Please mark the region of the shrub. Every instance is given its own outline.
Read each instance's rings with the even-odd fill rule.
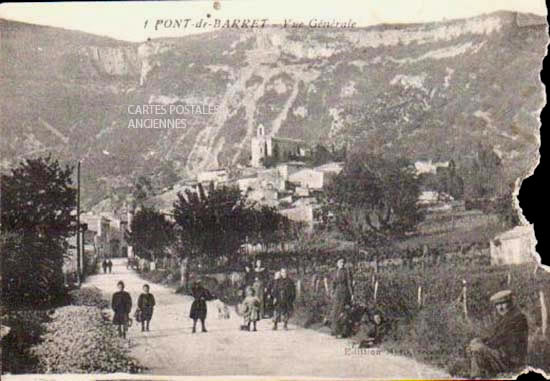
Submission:
[[[295,309],[292,317],[292,321],[307,328],[313,325],[321,323],[329,316],[330,310],[330,301],[322,294],[304,293],[295,301]]]
[[[73,290],[69,292],[70,298],[70,304],[77,306],[88,306],[97,307],[101,309],[110,307],[108,301],[104,299],[103,295],[100,289],[95,287],[81,287],[83,288]]]
[[[86,276],[91,275],[97,274],[99,272],[100,262],[97,255],[93,254],[91,255],[85,255],[84,258],[84,266],[83,271]]]
[[[85,306],[68,306],[57,309],[53,316],[52,321],[45,324],[46,332],[43,336],[43,341],[31,349],[32,355],[38,358],[38,371],[42,373],[102,373],[125,372],[135,373],[143,370],[136,361],[128,356],[128,349],[124,347],[124,342],[118,338],[112,325],[102,318],[101,312],[98,308]]]
[[[2,367],[2,372],[15,374],[20,373],[26,373],[35,372],[37,364],[37,358],[31,354],[30,350],[32,345],[39,343],[44,327],[40,324],[50,320],[47,311],[41,311],[26,310],[22,311],[12,311],[2,316],[2,324],[10,327],[10,332],[1,341],[2,357],[1,355]]]

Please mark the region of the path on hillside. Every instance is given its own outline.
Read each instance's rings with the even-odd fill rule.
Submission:
[[[214,300],[208,304],[207,333],[191,333],[192,321],[188,318],[192,297],[179,295],[165,286],[151,284],[151,290],[157,301],[150,332],[142,333],[137,325],[131,326],[128,337],[132,354],[155,375],[210,375],[300,376],[372,378],[427,379],[450,378],[445,372],[418,363],[411,359],[387,354],[349,354],[350,345],[347,340],[338,339],[326,334],[290,325],[288,330],[271,331],[271,321],[263,320],[258,323],[259,332],[245,332],[238,329],[242,319],[234,313],[229,320],[219,320]],[[101,274],[89,277],[85,285],[96,286],[109,296],[115,291],[117,280],[123,280],[135,304],[144,282],[135,272],[126,269],[126,261],[118,259],[114,261],[113,274]]]

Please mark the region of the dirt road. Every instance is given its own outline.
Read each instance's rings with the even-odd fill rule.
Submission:
[[[410,359],[376,351],[361,354],[354,351],[348,341],[334,338],[322,333],[290,325],[288,331],[272,331],[270,321],[264,319],[258,323],[258,332],[246,332],[238,330],[242,320],[232,310],[231,319],[218,319],[216,301],[208,302],[207,333],[191,333],[192,321],[188,318],[192,297],[176,295],[172,289],[152,283],[151,290],[157,301],[150,332],[142,333],[137,324],[130,328],[128,337],[132,354],[155,375],[209,375],[300,376],[323,377],[378,378],[421,379],[440,379],[451,377],[441,370],[434,369]],[[115,260],[112,274],[102,274],[90,277],[85,284],[96,286],[109,295],[116,290],[117,280],[123,280],[135,304],[144,282],[132,271],[126,269],[125,260]]]

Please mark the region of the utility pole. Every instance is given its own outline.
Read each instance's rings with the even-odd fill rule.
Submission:
[[[77,282],[80,287],[82,274],[81,273],[81,254],[80,233],[81,229],[80,224],[80,163],[80,159],[77,164],[77,235],[76,239],[77,253]]]

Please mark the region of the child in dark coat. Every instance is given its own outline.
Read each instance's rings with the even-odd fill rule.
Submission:
[[[112,297],[111,306],[114,312],[113,322],[117,327],[119,336],[125,338],[128,327],[129,321],[129,315],[131,311],[132,304],[132,300],[129,293],[124,290],[124,283],[120,280],[117,285],[119,291],[115,292]]]
[[[213,295],[206,288],[202,286],[200,280],[194,282],[191,291],[194,300],[191,306],[190,317],[193,321],[192,333],[196,333],[196,326],[197,320],[201,321],[202,332],[207,332],[205,325],[205,321],[207,314],[207,301],[215,299]]]
[[[155,299],[153,295],[148,291],[150,290],[149,285],[145,284],[143,287],[143,293],[139,295],[138,302],[138,307],[140,311],[141,331],[149,331],[149,324],[153,314],[153,310],[155,305]]]

